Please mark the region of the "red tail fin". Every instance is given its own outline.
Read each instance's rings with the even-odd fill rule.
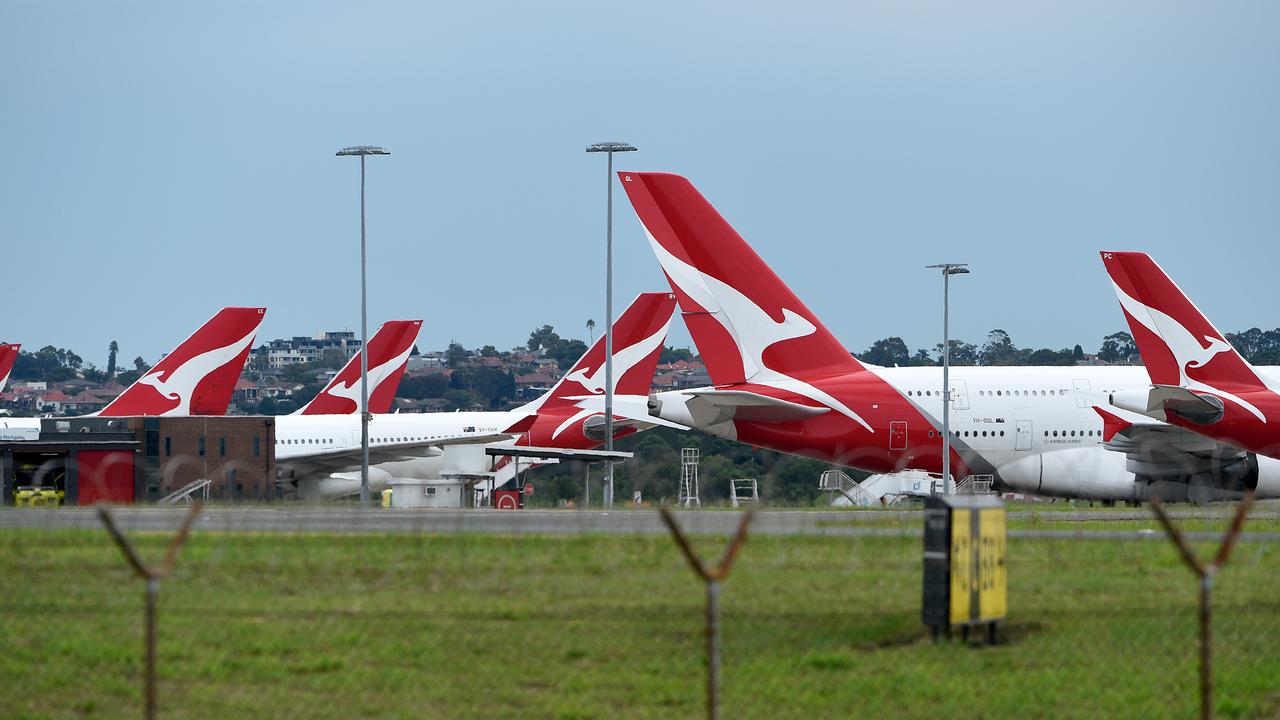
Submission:
[[[368,358],[369,408],[372,413],[390,413],[397,388],[403,376],[414,343],[422,325],[422,320],[402,320],[385,322],[368,341]],[[356,353],[323,390],[297,413],[305,415],[359,413],[360,395],[360,353]]]
[[[1103,262],[1112,279],[1115,290],[1140,353],[1153,383],[1189,387],[1198,384],[1226,390],[1265,387],[1263,383],[1249,365],[1156,263],[1144,252],[1101,252]]]
[[[669,292],[640,294],[615,322],[613,328],[613,365],[615,394],[648,395],[670,321],[677,302]],[[548,410],[560,406],[567,407],[576,404],[572,398],[593,395],[603,395],[605,384],[605,339],[602,335],[546,395],[531,404],[530,410]]]
[[[671,174],[620,172],[623,185],[649,237],[653,249],[679,301],[683,316],[715,384],[732,384],[777,372],[789,375],[848,372],[862,367],[687,179]]]
[[[20,344],[0,344],[0,393],[4,390],[19,353],[20,348]]]
[[[161,415],[224,415],[258,328],[265,314],[265,308],[225,307],[101,411],[102,416]]]

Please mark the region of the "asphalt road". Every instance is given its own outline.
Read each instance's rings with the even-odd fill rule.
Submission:
[[[327,533],[440,534],[471,533],[510,535],[661,534],[669,532],[655,510],[406,510],[371,508],[284,505],[275,507],[252,506],[204,508],[195,526],[198,531],[240,533]],[[920,536],[922,511],[802,511],[768,510],[755,513],[751,534],[825,536]],[[6,509],[0,510],[0,529],[27,528],[69,528],[100,529],[102,525],[94,508]],[[119,525],[127,531],[170,532],[181,523],[186,507],[120,507],[112,511]],[[735,531],[742,515],[739,511],[677,511],[678,520],[688,533],[727,536]],[[1161,532],[1150,530],[1009,530],[1010,537],[1111,539],[1164,538]],[[1044,512],[1040,517],[1057,521],[1110,521],[1151,519],[1146,509],[1108,511]],[[1202,508],[1176,508],[1170,513],[1179,518],[1224,518],[1233,515],[1233,505]],[[1252,514],[1256,517],[1280,518],[1280,507],[1260,507]],[[1280,533],[1246,533],[1243,540],[1280,540]],[[1009,512],[1009,519],[1028,518],[1036,514],[1028,511]],[[1191,538],[1217,538],[1218,533],[1187,533]],[[885,527],[890,521],[898,521],[906,527]]]

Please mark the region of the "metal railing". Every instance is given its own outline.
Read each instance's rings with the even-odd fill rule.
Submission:
[[[988,495],[993,493],[992,489],[994,480],[992,475],[969,475],[964,478],[955,485],[954,493],[961,495]]]
[[[186,501],[189,505],[193,500],[192,495],[197,492],[201,492],[202,494],[200,499],[207,502],[210,496],[210,487],[213,481],[207,478],[203,478],[191,482],[157,501],[157,505],[171,505],[176,504],[181,501]]]

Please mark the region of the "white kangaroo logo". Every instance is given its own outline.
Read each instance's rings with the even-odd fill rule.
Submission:
[[[184,416],[192,414],[190,410],[195,388],[209,374],[234,359],[250,346],[255,336],[257,325],[255,324],[244,337],[226,346],[213,349],[195,356],[168,373],[165,379],[160,379],[161,371],[153,371],[139,379],[135,385],[149,385],[167,399],[179,401],[179,406],[159,414],[167,416]]]
[[[669,277],[691,298],[710,313],[724,328],[734,340],[743,364],[744,378],[750,382],[795,392],[838,411],[874,434],[874,429],[862,418],[840,401],[824,391],[808,383],[768,367],[763,360],[763,353],[775,343],[807,336],[816,332],[816,327],[805,318],[786,308],[782,309],[783,320],[779,322],[735,288],[697,269],[667,251],[646,228],[646,234],[661,265]]]
[[[614,384],[615,390],[620,379],[640,362],[661,346],[667,332],[667,323],[664,323],[654,334],[620,350],[615,351],[613,356]],[[576,382],[592,394],[599,394],[604,392],[606,366],[602,363],[593,373],[588,366],[578,369],[564,376],[563,380]]]
[[[1221,338],[1205,335],[1203,339],[1209,343],[1207,348],[1179,321],[1158,309],[1149,306],[1131,297],[1113,281],[1113,287],[1124,310],[1132,317],[1162,340],[1173,355],[1178,366],[1181,385],[1189,389],[1205,391],[1230,400],[1244,408],[1265,424],[1266,416],[1253,405],[1232,394],[1191,378],[1187,374],[1187,368],[1204,368],[1218,355],[1227,352],[1233,352],[1232,346]]]
[[[383,363],[368,369],[368,384],[371,396],[378,387],[398,370],[407,360],[412,351],[412,346],[404,349],[402,353]],[[361,408],[359,387],[360,383],[358,375],[350,384],[335,379],[334,383],[322,393],[349,400],[357,407],[356,413],[361,412]],[[351,362],[355,363],[358,371],[358,355]]]

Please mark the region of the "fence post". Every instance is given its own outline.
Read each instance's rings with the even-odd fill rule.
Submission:
[[[145,632],[144,719],[149,720],[156,718],[156,615],[159,587],[159,581],[171,571],[179,551],[186,540],[192,525],[202,506],[200,501],[192,503],[177,533],[171,542],[164,558],[159,566],[148,566],[141,559],[132,545],[118,528],[109,510],[102,506],[98,506],[98,513],[109,534],[137,576],[145,580],[144,610]]]
[[[1182,532],[1175,526],[1158,497],[1152,497],[1149,502],[1151,507],[1167,534],[1178,549],[1184,563],[1196,574],[1199,581],[1199,631],[1200,645],[1199,660],[1200,718],[1207,720],[1213,717],[1212,654],[1212,591],[1214,578],[1219,570],[1226,564],[1231,551],[1243,528],[1244,522],[1256,496],[1251,489],[1244,497],[1238,507],[1233,521],[1226,533],[1214,559],[1206,565],[1195,554]]]
[[[706,583],[706,594],[707,600],[706,617],[707,665],[708,679],[706,691],[707,713],[708,720],[719,720],[719,679],[720,671],[719,612],[719,595],[720,583],[728,574],[736,558],[739,549],[746,539],[748,526],[755,512],[751,508],[744,513],[734,536],[717,566],[709,569],[694,551],[689,541],[677,524],[671,511],[665,506],[660,508],[660,514],[696,575]]]

